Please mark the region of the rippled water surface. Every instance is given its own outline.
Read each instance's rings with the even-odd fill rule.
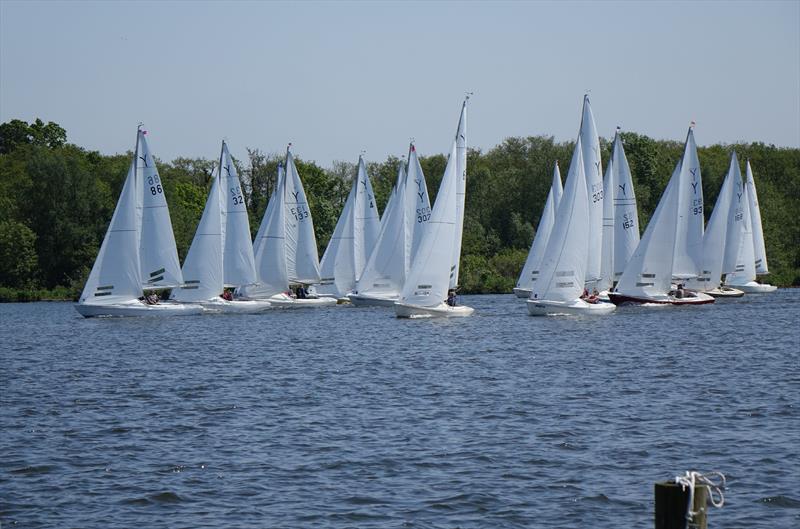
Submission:
[[[523,302],[511,296],[464,296],[463,301],[477,309],[475,317],[449,321],[397,321],[390,310],[347,307],[272,312],[253,316],[201,316],[166,319],[82,319],[68,303],[0,304],[0,523],[4,527],[158,528],[163,527],[487,527],[644,528],[653,526],[653,484],[691,469],[723,471],[730,479],[723,509],[710,512],[710,528],[800,528],[800,290],[784,290],[700,307],[622,308],[615,315],[591,319],[529,318]]]

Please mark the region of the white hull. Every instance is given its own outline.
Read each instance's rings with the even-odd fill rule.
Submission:
[[[220,298],[199,302],[205,312],[213,313],[234,314],[249,314],[258,313],[269,309],[272,305],[267,300],[227,300]]]
[[[529,289],[518,287],[513,288],[513,293],[519,298],[529,298],[531,293],[531,289]]]
[[[526,303],[530,316],[567,315],[602,315],[612,313],[617,307],[610,303],[588,303],[579,299],[567,302],[562,302],[546,300],[537,300],[529,299]]]
[[[742,285],[736,284],[731,284],[727,286],[740,290],[745,293],[768,293],[773,292],[777,290],[777,286],[766,284],[762,284],[752,281]]]
[[[744,291],[738,289],[724,286],[709,290],[704,292],[712,297],[719,298],[736,298],[744,296]]]
[[[316,298],[296,299],[282,293],[268,298],[270,305],[276,308],[311,308],[333,306],[337,304],[336,298],[322,297]]]
[[[315,295],[320,298],[329,298],[337,300],[337,304],[349,304],[351,301],[349,297],[347,297],[351,294],[346,295],[342,297],[338,297],[333,294],[320,293],[316,292]]]
[[[376,297],[360,294],[348,294],[348,298],[353,305],[358,307],[371,306],[393,307],[395,303],[399,300],[399,296],[397,295],[386,297]]]
[[[394,305],[396,316],[400,318],[417,318],[440,317],[467,317],[473,315],[474,309],[463,305],[451,306],[445,303],[432,307],[425,307],[406,304],[397,301]]]
[[[131,301],[105,305],[97,304],[75,304],[76,309],[83,317],[155,317],[203,314],[203,308],[197,304],[160,303],[151,305],[138,300],[129,300]]]

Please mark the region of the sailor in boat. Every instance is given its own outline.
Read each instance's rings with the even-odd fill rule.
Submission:
[[[457,298],[456,294],[455,289],[449,289],[448,292],[448,296],[446,300],[446,303],[448,306],[455,307],[457,303]]]
[[[588,303],[595,304],[599,302],[598,297],[599,293],[595,287],[592,294],[589,294],[588,289],[584,288],[583,292],[579,298]]]
[[[299,285],[296,289],[296,299],[307,299],[307,294],[308,294],[304,286],[303,285]]]
[[[233,301],[233,297],[231,291],[229,290],[224,290],[222,294],[220,296],[221,298],[227,301]]]
[[[694,298],[698,296],[693,290],[687,289],[683,283],[677,284],[676,290],[673,290],[667,293],[677,299]]]
[[[159,296],[154,292],[150,294],[145,296],[144,299],[145,303],[150,305],[154,305],[158,303],[159,299]]]

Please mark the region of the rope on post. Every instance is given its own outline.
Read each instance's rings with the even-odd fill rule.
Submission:
[[[681,485],[683,490],[689,489],[689,498],[686,518],[688,522],[692,522],[694,517],[701,512],[691,510],[694,504],[695,488],[698,486],[707,485],[709,492],[709,500],[715,508],[721,508],[724,504],[724,498],[723,491],[726,487],[726,477],[720,472],[715,471],[707,474],[703,474],[695,471],[687,471],[684,476],[675,476],[675,483]],[[715,500],[715,491],[717,496]]]

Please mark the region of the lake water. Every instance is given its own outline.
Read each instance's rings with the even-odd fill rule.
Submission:
[[[0,310],[0,524],[5,527],[157,528],[182,527],[644,528],[653,527],[653,484],[690,470],[721,471],[729,477],[724,507],[709,512],[710,528],[800,528],[800,289],[695,307],[623,308],[611,316],[593,319],[531,318],[522,301],[510,296],[464,296],[461,301],[477,308],[473,318],[447,321],[398,321],[390,310],[343,306],[242,316],[201,316],[166,319],[82,319],[69,303],[4,304]]]

